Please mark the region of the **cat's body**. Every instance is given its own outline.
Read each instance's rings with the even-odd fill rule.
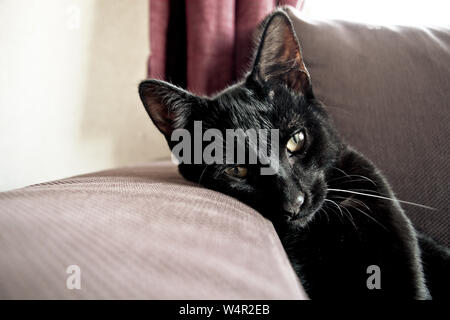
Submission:
[[[311,298],[320,297],[332,298],[353,296],[361,298],[384,297],[382,298],[423,299],[429,296],[424,280],[418,245],[414,229],[398,204],[389,200],[339,192],[330,192],[327,198],[334,202],[327,202],[322,210],[308,225],[304,232],[284,230],[280,232],[283,244],[304,286]],[[350,147],[345,147],[335,166],[330,170],[328,179],[330,188],[349,190],[388,197],[395,199],[386,181],[372,164]],[[368,268],[373,265],[379,267],[381,276],[380,289],[368,289],[366,281],[372,273]]]
[[[449,250],[436,245],[430,240],[421,236],[419,242],[417,234],[393,194],[387,182],[371,162],[343,142],[336,132],[324,106],[314,98],[309,75],[302,58],[299,44],[287,15],[282,11],[275,11],[263,24],[262,33],[253,68],[245,80],[225,90],[212,98],[199,97],[162,81],[150,80],[140,83],[140,95],[150,117],[165,136],[171,149],[177,144],[170,138],[175,129],[182,128],[192,133],[195,121],[202,121],[203,130],[214,129],[223,132],[227,129],[279,129],[279,156],[276,160],[276,170],[274,175],[260,175],[261,164],[195,164],[183,163],[179,165],[180,173],[187,179],[232,196],[250,205],[273,222],[294,268],[311,298],[361,298],[370,297],[410,299],[424,299],[428,298],[445,296],[444,289],[448,282]],[[374,271],[380,273],[374,288],[368,279]],[[421,255],[419,244],[428,251]],[[192,147],[191,153],[199,152]],[[423,273],[424,266],[429,275]]]

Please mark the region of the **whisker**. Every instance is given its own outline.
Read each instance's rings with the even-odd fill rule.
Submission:
[[[388,230],[385,226],[373,217],[368,213],[356,207],[357,206],[350,205],[349,207],[354,209],[360,212],[378,224],[386,230]],[[357,199],[355,199],[351,197],[350,198],[346,197],[336,197],[343,199],[347,201],[354,202],[354,203],[362,205],[370,211],[368,212],[372,212],[368,206],[363,202]],[[348,210],[346,207],[347,206],[342,206],[342,208]]]
[[[327,201],[335,205],[339,211],[340,215],[342,218],[342,219],[340,217],[341,222],[345,222],[343,220],[341,220],[345,218],[344,212],[343,214],[342,208],[334,201],[329,199],[324,199],[324,201]],[[333,212],[335,212],[334,209]]]
[[[343,215],[343,213],[340,207],[335,201],[328,199],[324,199],[324,201],[327,201],[333,204],[338,208],[342,215]]]
[[[349,210],[345,207],[340,206],[342,207],[341,208],[345,210],[347,214],[346,216],[347,216],[349,220],[352,224],[354,227],[356,232],[358,232],[358,229],[355,223],[354,222],[353,216],[351,214]]]
[[[362,205],[371,213],[372,211],[364,202],[358,199],[351,198],[350,200],[358,204]]]
[[[333,179],[329,180],[329,182],[335,181],[347,177],[351,179],[351,177],[358,177],[371,183],[375,186],[376,186],[376,183],[371,179],[365,176],[352,174],[350,175],[343,170],[339,168],[333,166],[330,168],[332,168],[344,174],[346,176],[344,177],[340,177]]]
[[[334,204],[339,210],[341,214],[342,218],[347,217],[347,219],[351,222],[357,232],[358,230],[354,222],[350,212],[347,209],[340,206],[334,201],[330,199],[325,199],[323,200],[328,201]],[[344,211],[343,213],[342,209],[346,210],[348,215],[344,215]]]
[[[203,169],[199,179],[198,184],[201,184],[201,181],[205,172],[208,167],[208,165],[206,165],[204,169]]]
[[[328,224],[330,222],[328,214],[323,208],[322,206],[319,211],[319,213],[322,212],[323,212],[323,213],[327,219]]]
[[[375,190],[367,189],[363,189],[357,188],[359,189],[353,188],[352,189],[348,189],[348,190],[361,192],[367,192],[367,194],[371,194],[383,196],[387,197],[387,195],[379,192]]]
[[[328,180],[327,182],[332,183],[342,183],[340,184],[346,183],[363,182],[367,182],[367,180],[365,179],[352,179],[348,177],[344,176],[342,176],[340,177]],[[347,180],[341,181],[339,181],[344,179],[348,179]]]
[[[339,199],[350,200],[357,203],[358,204],[362,205],[370,212],[372,212],[372,210],[362,201],[358,199],[355,199],[351,197],[350,199],[349,197],[337,196],[333,195],[333,198]],[[344,205],[343,207],[345,207]]]
[[[438,210],[436,209],[428,206],[415,203],[407,201],[396,199],[391,198],[383,196],[371,194],[364,193],[355,191],[339,189],[328,188],[328,191],[342,192],[355,194],[365,196],[383,199],[395,202],[396,201],[397,201],[401,203],[407,204],[420,207],[431,210]]]
[[[367,217],[373,221],[378,224],[387,231],[389,231],[385,226],[376,219],[369,214],[360,209],[355,206],[352,206],[350,207],[360,212]],[[349,201],[354,201],[355,199],[350,198]]]
[[[332,213],[336,213],[337,212],[339,219],[341,222],[345,222],[341,219],[345,216],[343,215],[341,210],[340,210],[341,212],[337,211],[336,211],[334,207],[333,207],[328,208],[334,212]],[[332,201],[328,199],[324,199],[324,201],[328,200],[330,202]],[[340,212],[341,214],[339,215]]]

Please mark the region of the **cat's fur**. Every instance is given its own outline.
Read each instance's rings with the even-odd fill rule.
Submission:
[[[309,74],[304,64],[299,44],[289,18],[283,10],[277,10],[264,21],[252,69],[244,80],[211,98],[199,97],[163,81],[149,80],[142,82],[139,88],[141,98],[151,119],[165,136],[171,148],[175,145],[169,138],[176,127],[192,130],[194,120],[202,121],[203,129],[216,128],[223,132],[227,129],[274,128],[280,129],[280,146],[279,169],[275,175],[261,176],[258,165],[248,165],[248,176],[244,179],[230,177],[223,171],[231,165],[179,164],[179,171],[187,179],[232,196],[250,205],[273,222],[291,262],[310,298],[379,298],[424,299],[444,296],[448,277],[445,271],[449,267],[448,249],[435,245],[431,239],[420,236],[420,244],[425,253],[421,254],[418,235],[395,198],[387,181],[372,163],[345,143],[336,132],[324,106],[314,98]],[[291,136],[301,128],[306,131],[306,145],[300,154],[289,154],[284,147]],[[381,271],[381,289],[369,290],[366,284],[369,265],[378,265]],[[305,200],[298,215],[292,218],[282,209],[300,194],[305,194]],[[352,190],[391,198],[395,201],[342,192],[330,191],[329,189]]]

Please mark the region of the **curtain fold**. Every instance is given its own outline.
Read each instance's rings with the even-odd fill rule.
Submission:
[[[249,66],[253,48],[253,35],[257,26],[266,15],[278,6],[290,5],[301,9],[304,0],[223,0],[219,1],[203,0],[168,1],[164,0],[150,0],[150,55],[148,63],[148,76],[170,81],[175,84],[201,95],[210,95],[221,90],[242,77]]]

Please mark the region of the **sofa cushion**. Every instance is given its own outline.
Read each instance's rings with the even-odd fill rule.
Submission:
[[[306,65],[311,75],[314,91],[318,99],[326,104],[339,130],[347,142],[371,159],[387,177],[399,199],[434,207],[437,211],[406,205],[402,206],[417,228],[424,231],[441,242],[450,245],[448,222],[449,141],[450,75],[450,28],[375,26],[339,21],[309,21],[291,7],[288,12],[292,18],[303,52]]]
[[[304,299],[305,295],[289,262],[271,223],[249,207],[225,195],[201,188],[182,179],[170,162],[100,172],[32,186],[0,194],[0,299],[22,298],[29,299],[95,299]],[[75,264],[81,269],[81,290],[66,289],[67,267]]]

